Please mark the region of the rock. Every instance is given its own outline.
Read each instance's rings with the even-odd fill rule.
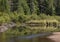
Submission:
[[[13,28],[12,27],[16,26],[16,24],[12,22],[8,23],[5,23],[1,25],[5,26],[9,28]]]
[[[4,32],[9,29],[5,26],[0,26],[0,32]]]
[[[10,22],[7,27],[13,28],[12,27],[16,26],[16,24],[12,22]]]
[[[12,22],[8,23],[5,23],[0,26],[0,32],[4,32],[10,28],[12,28],[16,26],[16,24]]]

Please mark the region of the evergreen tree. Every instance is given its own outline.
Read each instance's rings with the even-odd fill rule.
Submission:
[[[27,0],[23,0],[25,1],[22,1],[22,6],[25,14],[30,14],[30,9],[27,3]]]
[[[8,0],[0,0],[0,11],[5,12],[9,12],[10,9],[9,6]]]
[[[10,12],[12,8],[15,12],[16,11],[21,14],[27,14],[25,15],[30,14],[36,14],[45,13],[46,15],[50,14],[48,15],[56,15],[54,14],[59,15],[60,13],[60,0],[0,0],[0,11],[3,12]],[[11,4],[9,1],[13,1],[13,2],[13,5],[12,4],[11,6],[12,2]],[[11,7],[13,6],[13,8]]]
[[[38,4],[37,0],[26,0],[28,1],[28,5],[30,9],[31,14],[38,14],[39,11]]]
[[[42,4],[43,2],[41,0],[37,0],[38,2],[39,13],[42,13]]]
[[[49,4],[48,10],[49,8],[50,10],[50,15],[54,15],[55,13],[54,1],[55,0],[48,0]]]
[[[56,15],[60,15],[60,0],[57,0],[56,7]]]
[[[1,12],[5,11],[6,4],[5,0],[0,0],[0,11],[3,11]]]
[[[9,0],[5,0],[6,2],[6,12],[10,13],[8,12],[10,12],[10,7]]]
[[[24,11],[22,5],[22,0],[18,0],[18,11],[17,9],[18,13],[23,14],[24,14]]]

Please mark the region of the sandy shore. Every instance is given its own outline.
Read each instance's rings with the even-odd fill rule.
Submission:
[[[55,42],[60,42],[60,32],[54,32],[53,35],[52,35],[48,37],[46,37],[54,41]]]

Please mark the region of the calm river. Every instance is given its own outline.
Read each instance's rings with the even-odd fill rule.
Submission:
[[[5,38],[4,34],[3,37],[4,35],[3,39],[1,34],[0,38],[0,42],[54,42],[54,41],[48,38],[42,36],[46,34],[42,34],[34,35],[36,34],[28,36],[19,37],[21,36],[17,37],[7,38]],[[39,37],[39,35],[40,35],[40,36]]]
[[[13,38],[9,41],[9,39],[7,42],[54,42],[54,41],[48,38],[44,38],[36,37],[37,38],[25,39],[17,39]]]

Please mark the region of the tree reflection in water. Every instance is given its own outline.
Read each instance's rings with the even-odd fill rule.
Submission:
[[[26,39],[22,39],[12,38],[12,41],[7,41],[10,42],[56,42],[48,38],[44,38],[36,37],[37,38]]]

